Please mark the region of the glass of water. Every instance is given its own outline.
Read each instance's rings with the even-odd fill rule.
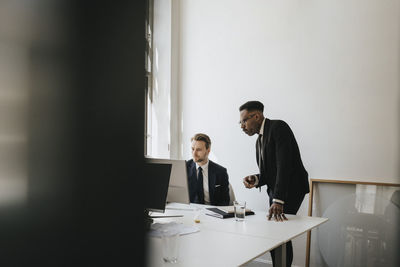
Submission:
[[[164,230],[162,233],[162,248],[163,260],[166,262],[172,263],[176,263],[178,261],[179,249],[179,238],[180,236],[179,231],[173,230]]]
[[[246,202],[244,201],[239,201],[235,200],[233,204],[234,204],[234,213],[236,221],[244,221],[245,217]]]

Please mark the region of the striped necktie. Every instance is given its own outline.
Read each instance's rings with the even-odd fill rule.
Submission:
[[[262,157],[262,135],[260,134],[257,139],[257,143],[256,141],[257,146],[258,160],[259,168],[261,167]]]

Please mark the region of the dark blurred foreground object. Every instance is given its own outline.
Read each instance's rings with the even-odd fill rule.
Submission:
[[[25,174],[20,178],[21,190],[16,193],[13,201],[0,201],[0,266],[144,266],[143,186],[141,177],[144,161],[144,28],[145,5],[139,1],[97,2],[87,1],[18,1],[10,0],[0,2],[0,63],[6,54],[8,62],[17,62],[20,67],[11,72],[16,81],[23,81],[14,88],[0,79],[0,103],[5,96],[17,89],[25,95],[24,105],[17,106],[24,125],[21,160],[14,163]],[[0,171],[0,183],[14,179]],[[7,108],[8,113],[12,114],[13,108]],[[3,132],[6,127],[1,125]]]

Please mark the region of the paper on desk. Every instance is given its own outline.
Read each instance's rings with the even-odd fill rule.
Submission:
[[[195,226],[188,226],[181,223],[171,222],[167,223],[155,223],[151,225],[151,228],[148,234],[153,237],[161,237],[164,230],[172,230],[177,231],[182,235],[198,232],[199,228]]]
[[[165,208],[165,209],[172,210],[194,210],[197,208],[195,207],[194,207],[188,204],[176,203],[168,203]]]

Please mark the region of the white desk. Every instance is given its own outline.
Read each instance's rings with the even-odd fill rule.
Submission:
[[[161,251],[161,238],[148,238],[148,266],[152,267],[167,266],[238,266],[246,263],[277,247],[277,264],[284,264],[285,258],[284,248],[287,242],[297,236],[329,220],[324,218],[301,216],[287,215],[288,221],[283,222],[269,221],[267,220],[265,211],[255,211],[255,215],[247,216],[244,222],[236,222],[234,218],[225,219],[221,219],[206,215],[205,205],[201,205],[191,204],[190,207],[199,207],[203,209],[199,217],[200,223],[194,223],[194,211],[188,210],[173,210],[167,209],[163,215],[170,215],[183,214],[185,217],[165,218],[161,218],[155,219],[155,222],[166,223],[173,221],[182,223],[186,225],[196,225],[200,230],[199,232],[181,236],[180,241],[179,261],[175,264],[164,263]],[[171,207],[175,204],[171,204],[166,207]]]

